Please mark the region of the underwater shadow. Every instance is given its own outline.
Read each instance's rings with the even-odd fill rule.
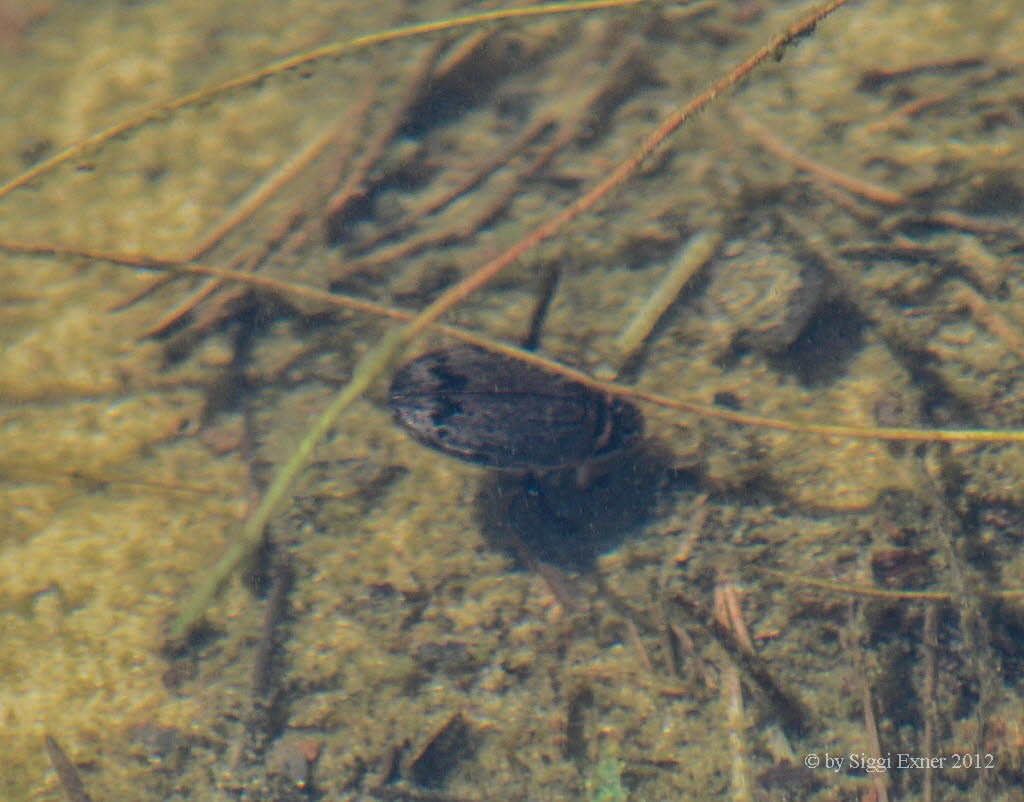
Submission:
[[[640,531],[645,523],[657,516],[659,502],[686,480],[674,466],[671,452],[656,443],[644,442],[637,448],[609,459],[601,465],[600,472],[581,488],[575,469],[551,471],[541,475],[494,471],[483,480],[476,497],[476,514],[483,538],[490,547],[515,553],[517,538],[536,560],[568,570],[587,572],[600,554],[613,550]]]

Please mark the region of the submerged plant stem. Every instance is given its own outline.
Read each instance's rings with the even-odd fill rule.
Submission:
[[[404,336],[412,324],[391,333],[357,364],[350,381],[315,422],[275,476],[254,513],[247,519],[241,533],[190,596],[171,628],[171,638],[183,637],[203,614],[221,586],[248,556],[255,553],[261,545],[264,529],[273,513],[284,500],[298,475],[307,465],[316,447],[341,414],[368,389],[373,380],[385,371],[412,336]]]

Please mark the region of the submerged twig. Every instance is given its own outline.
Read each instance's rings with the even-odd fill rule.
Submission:
[[[966,306],[982,325],[991,333],[998,338],[1020,359],[1024,359],[1024,334],[1015,326],[990,302],[970,286],[962,282],[956,281],[953,285],[951,300]]]
[[[744,712],[742,690],[739,671],[734,665],[726,666],[723,672],[724,685],[723,690],[727,712],[726,720],[732,757],[732,777],[731,782],[733,802],[753,802],[746,742],[744,735],[746,727]]]
[[[414,788],[404,785],[394,784],[396,785],[379,785],[366,790],[373,797],[384,800],[393,800],[397,802],[482,802],[478,799],[452,795],[445,792]]]
[[[930,533],[945,556],[950,583],[956,591],[953,599],[958,615],[966,668],[974,675],[977,694],[974,713],[977,737],[974,748],[980,750],[987,720],[1003,691],[998,671],[999,660],[994,651],[989,620],[984,603],[983,580],[963,554],[963,537],[954,512],[949,508],[943,486],[924,465],[920,465],[921,486],[931,490],[926,498],[935,519]],[[994,781],[991,773],[982,772],[977,780],[982,796]]]
[[[857,674],[861,685],[863,709],[868,748],[874,758],[883,760],[876,718],[874,713],[872,696],[863,664],[863,656],[858,649],[860,657],[857,669]],[[876,795],[879,802],[888,802],[888,788],[884,772],[872,772],[871,776]]]
[[[951,601],[957,598],[957,591],[889,590],[839,582],[783,572],[760,566],[752,566],[753,570],[789,583],[805,585],[841,594],[902,601],[925,601],[938,602]],[[980,587],[976,592],[988,598],[1013,599],[1024,598],[1024,588],[1017,588],[997,590],[989,590]]]
[[[542,577],[555,597],[566,610],[576,612],[587,609],[588,599],[581,587],[570,577],[556,566],[543,562],[537,556],[519,533],[513,529],[509,533],[509,540],[516,554],[520,558],[530,571]]]
[[[732,109],[732,116],[752,138],[772,154],[797,168],[810,174],[816,182],[838,187],[879,204],[890,206],[902,206],[906,204],[906,196],[862,179],[856,178],[835,168],[825,165],[799,154],[768,129],[748,114],[738,109]]]
[[[422,55],[403,86],[400,100],[385,123],[378,128],[342,185],[326,202],[325,219],[330,220],[342,215],[349,204],[365,193],[364,182],[404,123],[410,109],[420,94],[441,51],[441,46],[436,44]]]
[[[937,609],[935,604],[927,604],[925,611],[922,645],[924,652],[925,671],[923,692],[924,724],[922,755],[935,755],[937,706],[936,695],[938,635],[937,630]],[[933,769],[927,768],[923,780],[923,802],[934,802],[934,790]]]
[[[813,715],[798,696],[779,682],[766,664],[758,655],[746,652],[732,631],[720,625],[712,618],[710,625],[706,622],[704,612],[694,603],[678,593],[666,600],[672,605],[666,608],[666,613],[685,616],[691,623],[699,627],[715,641],[725,655],[740,672],[742,677],[789,732],[804,733],[813,724]]]
[[[55,739],[50,735],[46,735],[44,740],[48,754],[69,802],[92,802],[91,798],[85,789],[84,784],[77,769]]]
[[[271,694],[274,664],[274,656],[280,640],[279,625],[287,613],[287,597],[293,583],[293,571],[287,556],[283,551],[283,547],[278,546],[279,553],[274,554],[269,593],[267,595],[263,626],[253,666],[253,694],[257,700],[265,699]]]
[[[722,238],[720,232],[704,230],[698,233],[690,239],[631,321],[618,337],[616,344],[620,352],[620,365],[628,362],[646,341],[660,319],[693,277],[708,261],[718,248]]]

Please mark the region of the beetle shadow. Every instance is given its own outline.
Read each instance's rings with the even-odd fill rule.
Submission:
[[[661,501],[686,478],[676,469],[670,452],[656,443],[645,442],[636,448],[603,461],[599,470],[584,487],[579,484],[577,471],[570,469],[550,471],[541,475],[494,471],[484,479],[476,496],[476,511],[483,538],[492,548],[518,552],[516,540],[528,549],[533,559],[568,570],[587,572],[599,555],[617,548],[656,515]]]

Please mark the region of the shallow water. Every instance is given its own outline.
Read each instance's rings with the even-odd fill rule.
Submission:
[[[93,799],[485,799],[855,798],[884,783],[890,799],[1015,799],[1021,766],[1019,604],[989,592],[1022,587],[1020,445],[920,445],[822,438],[690,416],[648,404],[645,446],[606,465],[583,487],[568,473],[533,479],[485,472],[423,449],[392,424],[380,384],[337,425],[268,531],[277,555],[250,582],[232,582],[185,647],[166,648],[166,628],[200,573],[224,548],[287,453],[391,322],[294,297],[220,287],[182,321],[166,317],[201,286],[194,277],[150,288],[154,274],[85,252],[236,267],[413,311],[577,197],[629,153],[658,120],[801,14],[799,2],[657,6],[514,23],[476,41],[474,31],[396,41],[175,111],[46,173],[0,200],[3,337],[0,604],[5,647],[0,682],[5,799],[63,797],[42,743],[48,732],[68,751]],[[870,3],[847,7],[680,131],[634,180],[449,316],[450,322],[510,343],[522,342],[546,270],[562,271],[540,338],[543,355],[650,392],[789,421],[923,428],[1020,429],[1022,246],[1021,8],[1018,3]],[[55,3],[11,7],[10,46],[2,49],[0,181],[160,100],[182,96],[331,41],[454,13],[440,1],[397,10],[378,3]],[[720,244],[630,359],[617,338],[697,233],[712,232]],[[194,247],[255,184],[302,155],[310,161],[220,241]],[[294,575],[269,653],[261,636],[273,573]],[[865,182],[858,186],[771,153],[758,123],[802,157]],[[899,753],[946,759],[931,774],[898,766]],[[752,638],[752,657],[725,611],[735,597]],[[870,773],[850,762],[880,749],[894,764]],[[11,242],[56,246],[64,256],[19,255]],[[838,771],[798,766],[824,754],[845,758]],[[960,752],[979,753],[988,769],[952,766]],[[362,174],[358,192],[338,202],[348,177]],[[448,342],[430,333],[415,349]]]

